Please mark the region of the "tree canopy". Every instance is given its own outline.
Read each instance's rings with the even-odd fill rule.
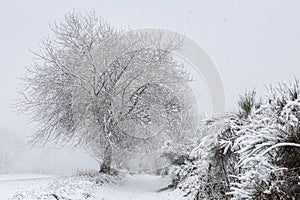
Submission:
[[[188,116],[182,112],[190,108],[191,96],[187,91],[187,81],[189,77],[184,69],[184,65],[175,58],[172,52],[181,47],[181,39],[163,40],[161,36],[154,36],[148,33],[127,32],[123,30],[117,30],[101,20],[92,13],[84,14],[69,13],[65,17],[64,21],[51,26],[53,35],[46,37],[42,40],[40,50],[33,52],[36,58],[33,66],[28,68],[26,76],[22,79],[24,86],[21,90],[22,98],[18,105],[19,111],[28,112],[32,115],[32,119],[40,124],[40,128],[33,137],[33,141],[38,144],[54,141],[58,143],[70,143],[74,145],[85,145],[97,156],[102,153],[102,160],[108,168],[111,164],[112,145],[131,151],[138,151],[142,148],[151,149],[153,145],[160,146],[163,141],[169,137],[173,138],[180,133],[184,119]]]

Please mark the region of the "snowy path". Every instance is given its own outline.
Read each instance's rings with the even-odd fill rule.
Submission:
[[[102,187],[97,191],[96,196],[99,197],[99,200],[183,200],[180,193],[176,191],[167,191],[159,192],[157,191],[167,186],[170,182],[170,180],[166,178],[162,178],[158,176],[141,174],[142,175],[127,175],[123,183],[119,185],[107,185]]]
[[[29,174],[15,174],[13,175],[0,175],[0,200],[6,200],[10,198],[18,191],[25,191],[37,189],[45,187],[54,180],[52,176],[45,175]]]
[[[183,200],[182,195],[179,191],[172,191],[170,190],[159,192],[159,190],[167,186],[171,181],[167,178],[162,178],[158,176],[142,174],[137,175],[126,175],[123,180],[120,184],[110,184],[96,187],[90,190],[93,198],[90,199],[105,200]],[[42,190],[48,188],[46,187],[56,179],[52,176],[39,175],[31,174],[16,174],[14,175],[0,175],[0,200],[6,200],[12,197],[16,192],[37,190],[43,193]],[[90,184],[85,185],[80,183],[86,183],[81,181],[77,182],[72,182],[72,179],[70,179],[72,184],[66,186],[65,188],[60,186],[57,191],[61,191],[60,195],[64,194],[64,190],[66,190],[66,194],[68,197],[68,199],[76,200],[80,200],[87,199],[82,197],[82,188],[88,187],[86,191],[89,191]],[[32,199],[32,198],[25,198],[28,199]],[[36,199],[40,198],[33,198]]]

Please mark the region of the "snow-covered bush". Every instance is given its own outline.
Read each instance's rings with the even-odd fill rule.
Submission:
[[[204,121],[197,132],[197,134],[199,141],[192,149],[189,153],[187,158],[184,164],[177,166],[173,166],[171,176],[178,182],[177,187],[185,192],[187,197],[194,199],[227,199],[226,193],[229,192],[230,186],[230,174],[235,172],[234,163],[236,163],[236,158],[231,149],[219,142],[221,138],[232,137],[235,129],[239,123],[239,119],[233,115],[229,115],[224,118],[220,116]]]
[[[206,123],[200,125],[198,138],[199,142],[188,155],[189,155],[184,164],[173,168],[173,172],[178,182],[177,187],[185,191],[186,195],[194,199],[300,199],[300,89],[299,80],[292,83],[281,83],[276,87],[270,87],[267,99],[258,103],[255,98],[255,92],[250,92],[240,98],[238,112],[207,120]]]
[[[300,95],[299,80],[292,83],[279,83],[277,88],[270,87],[267,101],[258,108],[249,118],[248,123],[249,125],[242,128],[247,129],[247,133],[239,138],[239,143],[242,148],[238,152],[240,157],[239,166],[243,167],[243,172],[238,175],[238,182],[234,183],[232,188],[233,192],[237,199],[244,196],[257,199],[300,199],[299,193],[300,189],[299,185],[300,181],[299,177],[300,173],[300,139],[300,126],[299,122],[300,118]]]
[[[163,175],[169,174],[170,175],[172,179],[172,184],[168,187],[176,188],[179,182],[181,177],[178,173],[178,169],[182,166],[186,164],[187,162],[191,161],[189,154],[195,145],[196,144],[193,139],[187,140],[186,138],[183,142],[182,140],[181,143],[170,140],[166,142],[165,143],[162,150],[161,156],[166,158],[170,164],[170,165],[161,170],[160,174]]]

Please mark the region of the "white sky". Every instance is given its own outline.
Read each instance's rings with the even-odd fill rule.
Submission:
[[[74,9],[78,11],[88,11],[93,10],[100,16],[114,26],[135,28],[150,27],[159,27],[174,30],[184,34],[199,43],[207,52],[217,67],[222,77],[225,89],[227,109],[232,109],[239,94],[250,88],[257,87],[259,91],[263,90],[265,85],[282,80],[291,80],[295,76],[299,78],[300,68],[300,1],[294,0],[249,0],[245,1],[233,0],[220,1],[216,0],[205,1],[195,0],[153,0],[149,1],[135,0],[116,1],[110,0],[69,1],[53,0],[49,1],[35,0],[18,1],[14,0],[0,0],[0,89],[1,93],[0,104],[0,129],[5,129],[21,134],[29,134],[35,129],[24,121],[24,116],[15,116],[10,109],[11,100],[16,97],[16,88],[18,84],[15,78],[23,75],[25,66],[31,66],[32,56],[27,49],[36,49],[40,38],[49,33],[48,24],[61,19],[65,13]]]

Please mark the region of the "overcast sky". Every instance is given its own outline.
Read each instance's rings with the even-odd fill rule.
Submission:
[[[49,24],[56,20],[61,20],[67,11],[94,11],[113,26],[120,27],[140,28],[147,27],[158,27],[177,31],[191,38],[203,47],[212,59],[221,74],[225,89],[227,109],[232,109],[239,93],[244,92],[246,88],[255,88],[261,89],[270,83],[282,80],[289,80],[300,76],[300,1],[282,0],[250,0],[246,1],[232,0],[221,1],[215,0],[204,1],[196,0],[162,0],[141,1],[121,0],[117,1],[109,0],[69,1],[53,0],[49,1],[33,0],[20,1],[14,0],[0,0],[0,24],[1,28],[0,35],[0,90],[1,94],[0,105],[0,129],[5,129],[21,134],[29,134],[35,129],[26,123],[23,116],[15,117],[10,108],[11,100],[16,97],[16,88],[19,84],[15,77],[21,77],[24,73],[24,67],[32,64],[32,56],[27,49],[36,49],[40,38],[49,33]]]

